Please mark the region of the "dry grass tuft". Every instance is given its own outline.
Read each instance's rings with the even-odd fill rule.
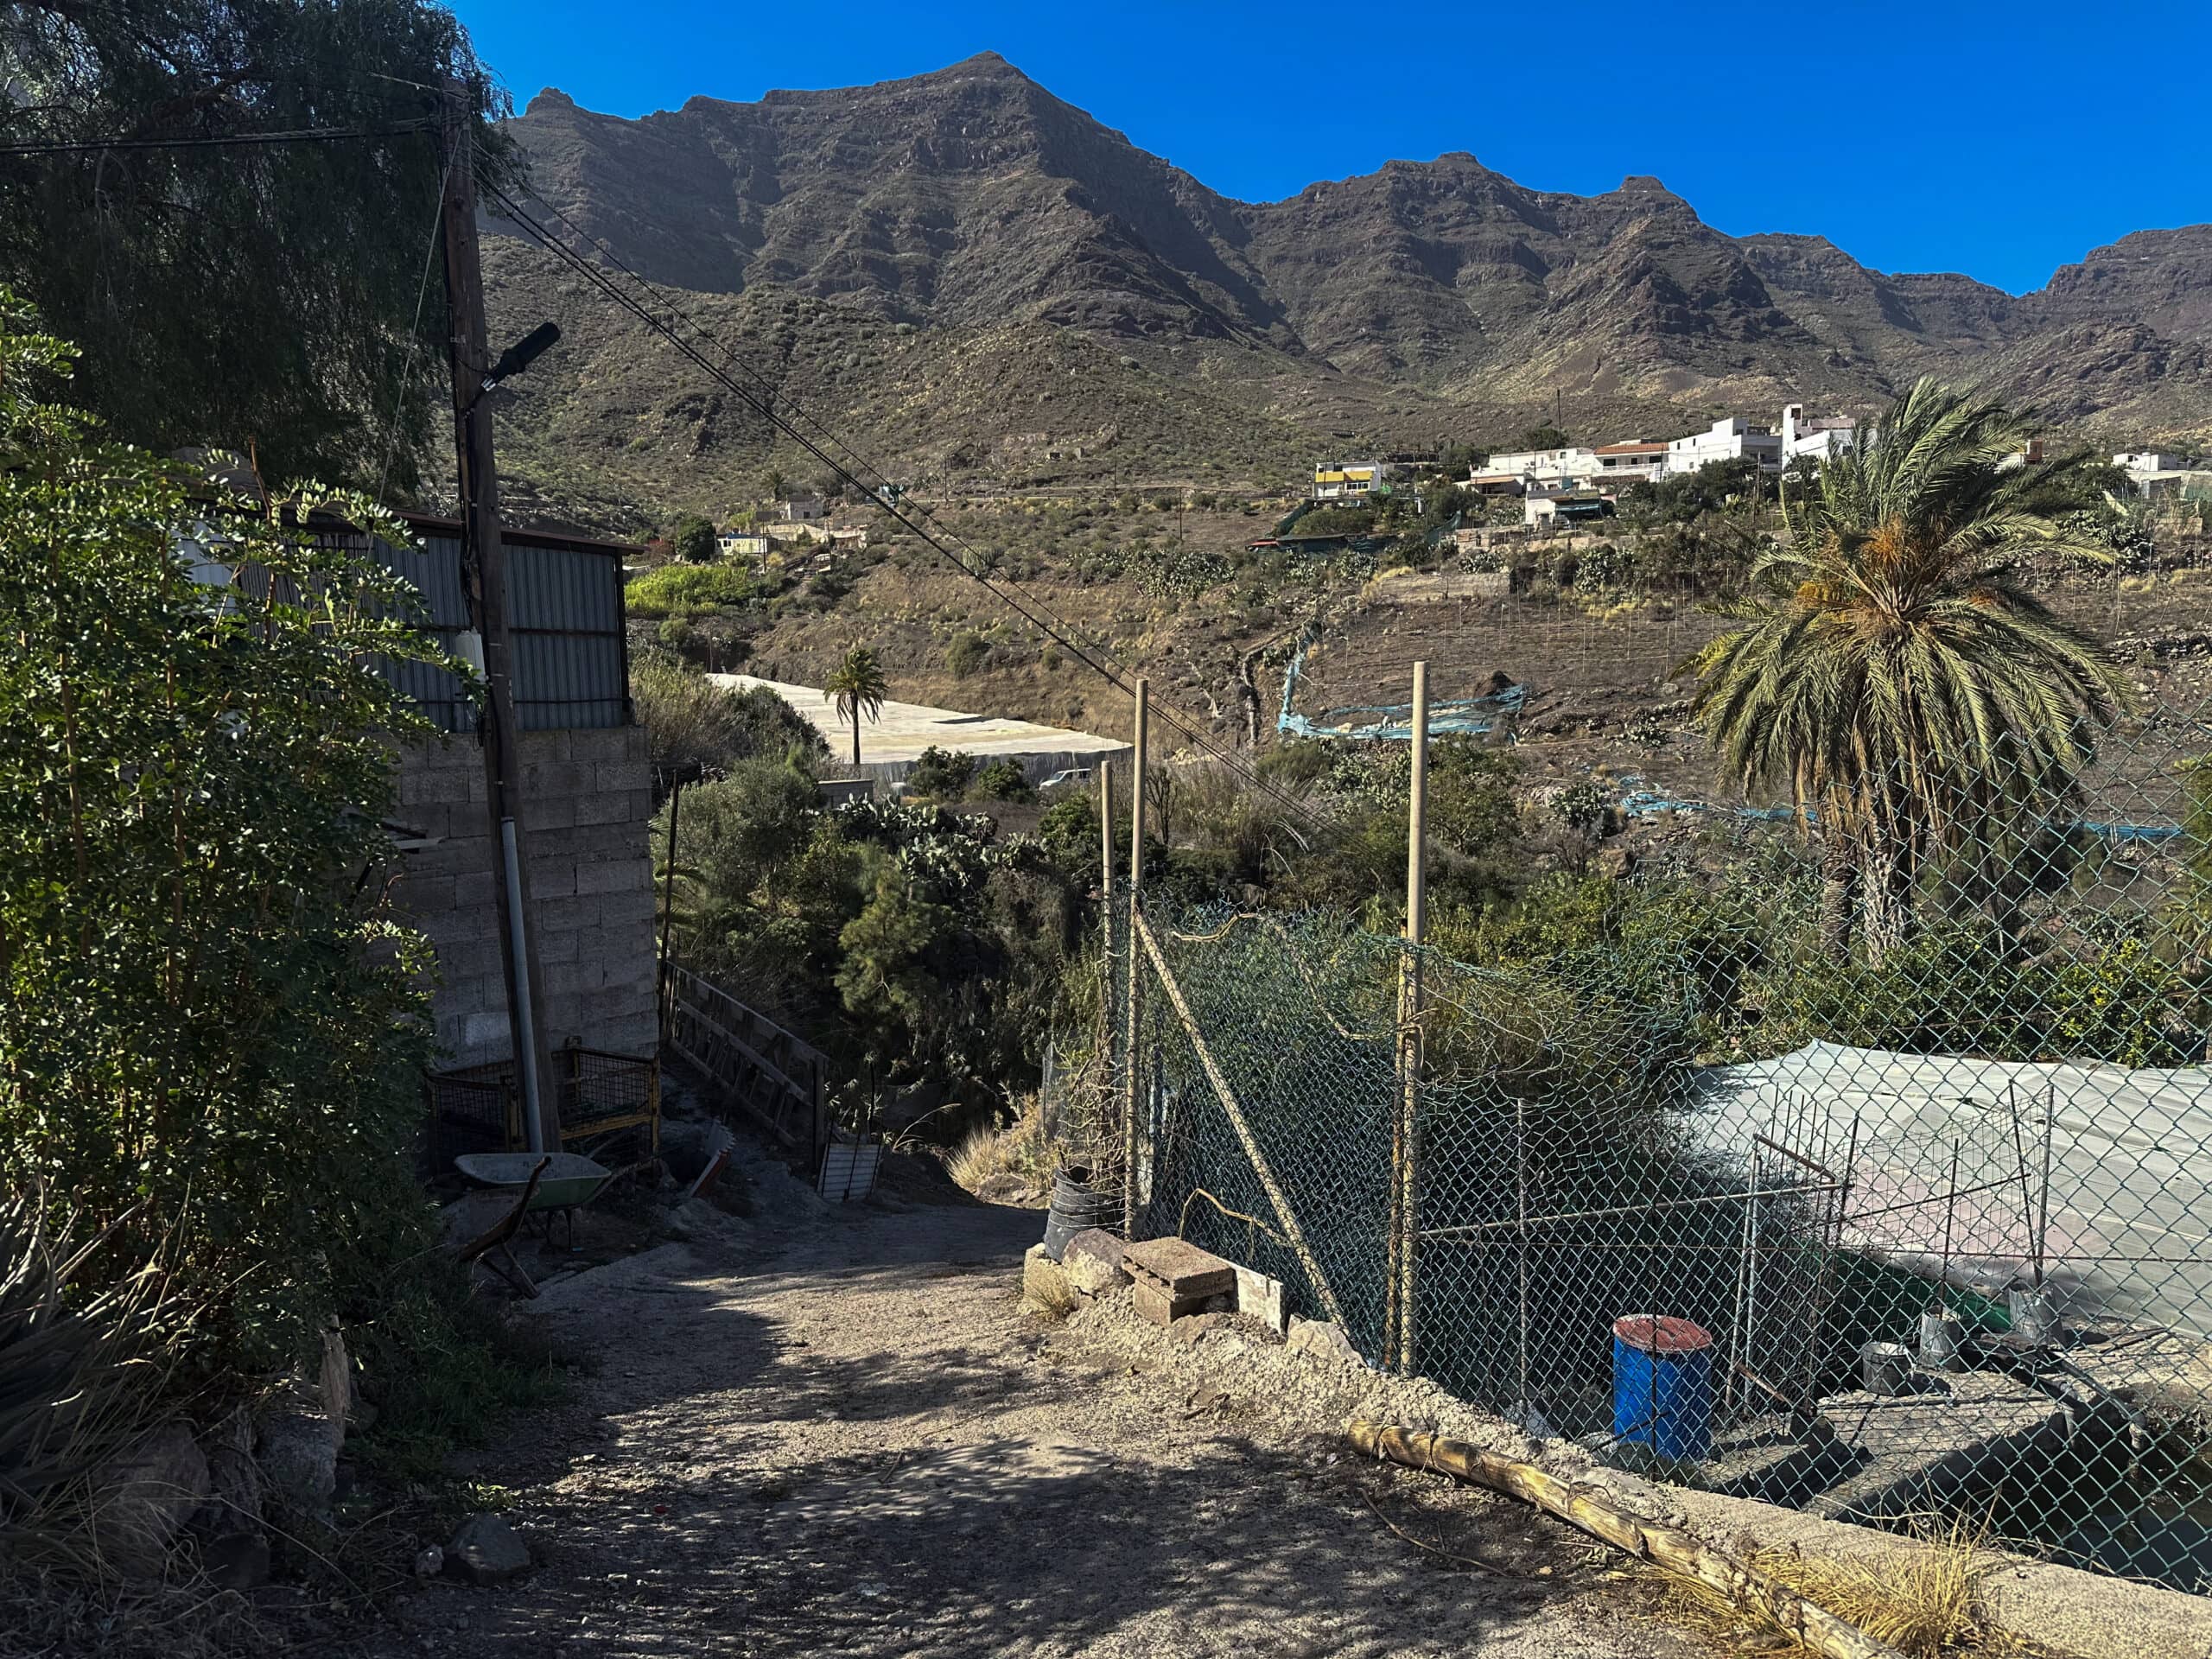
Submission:
[[[996,1175],[1014,1174],[1041,1194],[1049,1192],[1055,1169],[1066,1151],[1046,1136],[1039,1101],[1033,1096],[1025,1099],[1014,1122],[1004,1126],[982,1125],[969,1133],[947,1156],[946,1170],[956,1184],[973,1193]]]
[[[1961,1654],[2012,1655],[2024,1651],[2013,1639],[1986,1626],[1981,1612],[1978,1585],[1986,1567],[1983,1535],[1961,1520],[1920,1535],[1915,1548],[1840,1557],[1807,1555],[1794,1546],[1757,1549],[1744,1558],[1746,1565],[1765,1578],[1915,1659],[1938,1659]],[[1802,1651],[1796,1637],[1758,1608],[1741,1606],[1700,1580],[1662,1572],[1671,1611],[1684,1622],[1751,1651]]]
[[[1080,1305],[1080,1298],[1071,1284],[1061,1275],[1054,1274],[1043,1276],[1026,1287],[1025,1298],[1030,1308],[1046,1321],[1058,1322],[1068,1319]]]

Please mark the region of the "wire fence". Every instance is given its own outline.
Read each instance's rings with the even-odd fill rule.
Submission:
[[[1577,936],[1455,958],[1320,916],[1122,910],[1115,931],[1112,1090],[1135,1107],[1128,1175],[1140,1236],[1178,1234],[1282,1281],[1297,1313],[1339,1320],[1359,1353],[1619,1463],[1700,1485],[1880,1525],[1955,1515],[2021,1549],[2205,1593],[2212,1580],[2212,709],[2166,705],[2107,741],[2093,764],[2058,782],[1975,778],[1929,785],[1887,842],[1861,829],[1853,868],[1823,857],[1821,830],[1756,811],[1675,806],[1643,822],[1646,855]],[[1112,1116],[1094,1084],[1085,1122]]]

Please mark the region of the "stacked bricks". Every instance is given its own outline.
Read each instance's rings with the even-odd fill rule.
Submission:
[[[1230,1310],[1234,1306],[1237,1275],[1235,1265],[1179,1238],[1158,1238],[1127,1246],[1121,1264],[1134,1280],[1133,1296],[1137,1312],[1156,1323],[1168,1325],[1175,1319],[1203,1313]]]
[[[531,732],[522,734],[523,790],[522,826],[528,858],[535,944],[543,981],[538,988],[548,1045],[555,1049],[573,1038],[589,1047],[644,1056],[656,1046],[654,899],[648,835],[652,804],[645,733],[629,727]],[[409,836],[437,842],[404,854],[395,897],[401,917],[427,935],[435,949],[440,977],[432,995],[441,1066],[459,1066],[508,1057],[511,1046],[482,753],[472,737],[407,745],[398,757],[398,804],[391,817]]]

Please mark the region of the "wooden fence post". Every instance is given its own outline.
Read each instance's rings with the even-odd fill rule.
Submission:
[[[1415,1301],[1419,1224],[1420,1096],[1423,1055],[1421,1022],[1423,1003],[1421,951],[1426,935],[1425,855],[1429,704],[1427,662],[1414,664],[1406,914],[1399,999],[1399,1099],[1394,1137],[1392,1272],[1394,1325],[1388,1347],[1398,1371],[1409,1374],[1415,1369]]]
[[[1132,760],[1128,890],[1128,954],[1125,999],[1126,1041],[1122,1083],[1124,1115],[1123,1178],[1123,1237],[1136,1243],[1139,1205],[1138,1185],[1139,1097],[1142,1071],[1138,1050],[1141,1031],[1141,969],[1135,933],[1140,919],[1144,842],[1145,784],[1148,723],[1148,679],[1141,677],[1135,681]]]

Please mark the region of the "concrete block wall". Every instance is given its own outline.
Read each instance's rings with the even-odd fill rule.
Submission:
[[[648,834],[652,804],[645,734],[637,727],[524,733],[524,830],[531,887],[532,925],[542,980],[538,995],[550,1046],[556,1048],[573,1036],[589,1047],[645,1056],[656,1046],[654,900]],[[400,752],[396,823],[435,844],[404,853],[396,898],[401,914],[432,940],[440,967],[432,1000],[442,1065],[462,1065],[508,1057],[511,1045],[482,756],[473,738],[408,746]]]

